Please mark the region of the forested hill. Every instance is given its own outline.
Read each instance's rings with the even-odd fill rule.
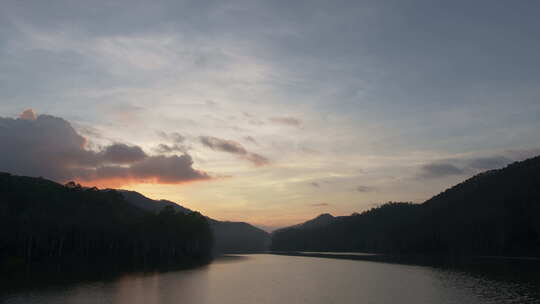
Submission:
[[[162,199],[163,200],[154,200],[147,197],[137,192],[125,190],[115,189],[117,191],[121,193],[126,200],[128,202],[134,205],[139,208],[156,213],[159,212],[168,206],[172,207],[176,211],[184,213],[189,213],[193,212],[193,211],[178,204],[174,202]]]
[[[516,162],[502,169],[488,171],[475,176],[433,197],[422,204],[400,203],[389,203],[362,213],[330,221],[326,225],[311,227],[295,226],[278,230],[272,234],[272,250],[322,251],[356,251],[389,253],[488,255],[540,256],[540,156],[520,162]]]
[[[270,235],[266,232],[248,223],[243,222],[223,221],[207,218],[209,222],[214,238],[214,253],[217,254],[232,252],[259,252],[268,250],[270,242]],[[124,197],[126,201],[142,209],[153,212],[159,212],[164,208],[168,206],[180,212],[189,213],[193,211],[173,202],[166,200],[154,200],[134,191],[118,190]]]
[[[10,175],[6,173],[0,173],[0,271],[27,269],[36,265],[67,264],[74,267],[78,265],[112,265],[119,267],[137,268],[189,263],[205,260],[210,256],[212,248],[212,236],[209,224],[205,217],[195,212],[188,213],[178,212],[171,208],[165,208],[158,213],[148,212],[127,202],[119,192],[112,190],[98,190],[94,188],[83,188],[73,183],[65,186],[45,179]]]

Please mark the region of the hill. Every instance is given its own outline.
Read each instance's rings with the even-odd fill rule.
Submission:
[[[319,251],[357,251],[402,254],[426,254],[540,256],[540,156],[520,162],[516,162],[502,169],[488,171],[477,175],[437,195],[421,204],[403,203],[389,203],[362,213],[331,221],[322,226],[298,225],[278,230],[272,234],[272,250]]]
[[[121,194],[114,190],[98,190],[94,188],[84,188],[74,183],[63,185],[41,178],[18,176],[0,172],[0,271],[15,271],[36,266],[67,265],[68,268],[90,265],[138,268],[190,263],[205,260],[210,256],[212,247],[212,236],[209,224],[206,218],[195,212],[186,214],[167,207],[156,213],[146,211],[127,202]]]
[[[245,252],[259,252],[268,250],[270,246],[270,234],[263,230],[244,222],[218,221],[210,219],[210,225],[211,225],[215,240],[215,251],[218,253]]]
[[[193,212],[193,211],[178,204],[174,202],[166,200],[154,200],[147,197],[139,193],[134,191],[130,191],[126,190],[117,189],[115,190],[122,194],[126,201],[132,204],[141,209],[156,213],[160,211],[164,208],[168,206],[172,207],[175,211],[180,212],[187,214]]]
[[[215,241],[214,248],[214,253],[239,252],[258,252],[268,250],[270,241],[270,235],[266,232],[245,222],[220,221],[209,218],[207,218],[211,227]],[[192,212],[191,210],[173,202],[165,200],[154,200],[146,197],[138,192],[123,190],[118,190],[124,197],[126,201],[144,210],[156,213],[168,206],[179,212],[188,213]]]

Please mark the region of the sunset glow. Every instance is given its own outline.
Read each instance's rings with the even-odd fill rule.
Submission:
[[[50,178],[59,182],[74,180],[88,186],[131,189],[155,199],[172,200],[217,219],[247,221],[271,229],[305,220],[326,212],[341,216],[359,212],[389,201],[411,201],[419,203],[454,184],[487,169],[498,168],[539,153],[540,119],[538,52],[540,45],[537,37],[538,25],[530,10],[517,8],[523,26],[508,20],[506,25],[489,16],[507,13],[505,6],[492,5],[489,15],[481,5],[453,6],[445,13],[435,7],[365,1],[342,6],[320,3],[303,7],[295,5],[280,6],[272,2],[197,4],[189,5],[171,3],[151,9],[141,8],[134,14],[117,2],[95,7],[89,3],[44,5],[43,10],[13,3],[3,5],[0,22],[2,82],[0,93],[0,138],[7,139],[1,153],[15,155],[0,161],[0,171]],[[447,16],[459,16],[466,9],[469,17],[457,20]]]

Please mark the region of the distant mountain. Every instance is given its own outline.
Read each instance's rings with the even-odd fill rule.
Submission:
[[[325,251],[363,251],[367,252],[476,255],[517,255],[540,256],[540,156],[531,159],[512,164],[503,169],[493,170],[479,174],[433,197],[422,204],[402,203],[389,203],[362,213],[336,219],[329,215],[322,215],[306,223],[278,230],[272,234],[272,250]]]
[[[294,227],[302,229],[309,229],[321,227],[325,226],[335,221],[337,217],[335,217],[330,214],[326,213],[320,215],[315,218],[294,226]]]
[[[214,234],[215,242],[215,248],[216,252],[221,252],[225,253],[229,252],[259,252],[268,250],[270,246],[270,234],[265,231],[244,222],[217,221],[210,219],[210,225]]]
[[[343,220],[346,220],[349,216],[334,216],[328,213],[324,213],[312,219],[302,223],[291,226],[278,229],[276,231],[293,228],[302,229],[308,229],[321,228],[333,223],[339,222]],[[358,213],[354,213],[350,216],[353,216],[358,215]]]
[[[266,232],[245,222],[238,222],[220,221],[208,218],[214,237],[215,242],[214,249],[215,253],[236,252],[258,252],[268,250],[270,242],[270,235]],[[164,208],[168,206],[172,207],[176,211],[188,214],[194,211],[170,201],[164,200],[154,200],[146,197],[138,192],[123,190],[118,190],[124,197],[126,201],[142,209],[156,213],[160,212]]]

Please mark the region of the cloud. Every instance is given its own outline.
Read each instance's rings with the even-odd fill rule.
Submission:
[[[358,186],[354,189],[358,192],[370,192],[374,190],[374,188],[372,187],[360,185],[361,186]]]
[[[322,207],[329,206],[329,204],[327,203],[313,203],[315,204],[311,204],[310,206],[317,207]]]
[[[484,157],[474,158],[468,161],[468,166],[471,168],[481,170],[486,170],[504,167],[506,165],[512,162],[512,160],[504,156],[494,156],[492,157]]]
[[[522,160],[540,155],[540,148],[531,148],[529,149],[513,150],[509,150],[504,153],[508,158],[515,160]]]
[[[225,152],[238,155],[241,158],[247,160],[251,162],[257,166],[262,166],[266,165],[270,163],[269,159],[261,155],[247,151],[241,144],[235,141],[217,138],[218,137],[205,136],[201,136],[200,140],[203,145],[213,150]]]
[[[32,109],[27,109],[20,114],[19,118],[25,120],[34,120],[36,119],[36,115]]]
[[[125,124],[135,124],[139,122],[143,117],[143,115],[146,109],[142,107],[130,104],[117,104],[109,106],[108,114],[112,116],[116,121],[121,122]]]
[[[182,145],[175,144],[171,145],[163,144],[159,144],[154,150],[159,153],[176,153],[174,152],[186,153],[188,149],[188,148]]]
[[[269,159],[261,155],[254,153],[249,153],[244,156],[244,158],[247,160],[251,162],[256,166],[264,166],[270,164],[270,163]]]
[[[213,150],[226,152],[235,154],[239,154],[244,155],[248,153],[246,149],[239,143],[231,140],[227,140],[209,136],[201,136],[200,139],[202,144],[207,147],[211,148]]]
[[[245,136],[244,139],[245,140],[252,143],[257,144],[257,141],[251,136]]]
[[[302,122],[300,119],[292,117],[273,117],[269,119],[272,122],[285,125],[294,126],[298,127],[301,126]]]
[[[193,162],[190,155],[186,154],[179,156],[164,156],[162,155],[149,157],[128,167],[120,166],[106,166],[100,167],[95,170],[95,174],[90,179],[95,179],[114,180],[119,178],[130,181],[136,182],[159,183],[171,184],[187,182],[204,179],[210,179],[210,176],[206,173],[192,168]]]
[[[185,143],[186,137],[177,132],[166,133],[162,131],[157,131],[158,136],[167,141],[171,142],[171,144],[159,144],[154,150],[159,153],[177,153],[175,152],[186,153],[190,149],[182,143]]]
[[[24,119],[0,118],[0,170],[16,174],[34,176],[41,176],[61,182],[74,180],[106,185],[107,181],[116,185],[121,185],[138,182],[143,183],[181,183],[200,180],[212,179],[207,173],[193,168],[193,162],[191,156],[187,154],[170,156],[159,155],[155,156],[147,155],[140,147],[117,143],[104,147],[97,151],[88,149],[86,139],[76,132],[69,122],[61,118],[47,115],[40,115],[33,119]],[[28,117],[26,113],[22,116]]]
[[[129,146],[125,144],[116,143],[109,146],[105,147],[101,154],[104,161],[117,164],[128,164],[138,162],[148,157],[144,151],[140,147],[136,146]]]
[[[498,155],[481,156],[475,157],[455,158],[426,164],[421,167],[420,178],[435,178],[448,176],[469,174],[470,175],[493,169],[500,169],[513,162],[532,157],[539,153],[540,149],[530,149],[526,150],[511,150],[503,152]]]
[[[102,133],[102,132],[95,128],[87,125],[73,124],[72,122],[72,126],[77,130],[77,132],[83,136],[89,136],[93,138],[98,138],[103,139],[105,138]]]
[[[319,151],[316,150],[312,148],[303,146],[304,147],[300,147],[300,149],[303,153],[315,155],[315,154],[319,154]]]
[[[448,163],[433,163],[427,164],[422,166],[422,172],[421,176],[425,178],[436,178],[464,174],[465,172],[464,170],[459,168],[452,164]]]
[[[158,135],[163,139],[175,143],[179,144],[184,142],[186,138],[182,135],[180,133],[176,132],[167,133],[162,131],[157,131]]]
[[[251,119],[247,121],[249,122],[248,123],[252,125],[259,126],[265,125],[266,124],[262,121],[257,119]]]

